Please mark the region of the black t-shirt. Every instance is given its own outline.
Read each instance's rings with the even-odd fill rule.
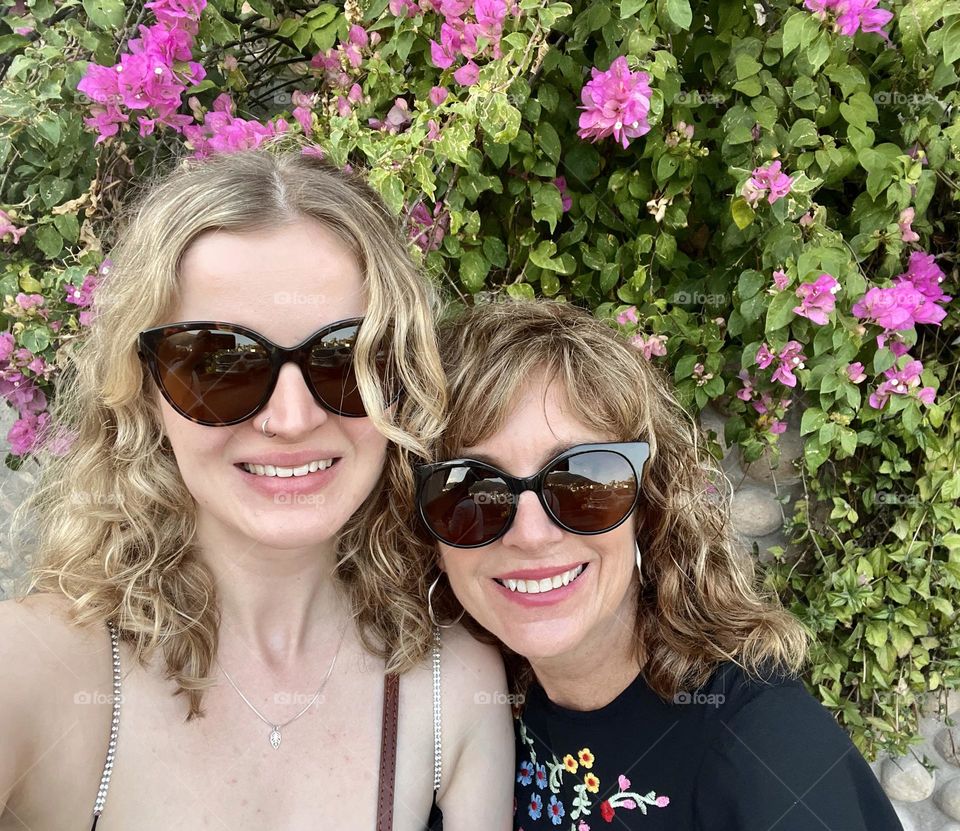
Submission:
[[[603,829],[654,831],[903,831],[902,825],[866,761],[827,710],[807,692],[800,680],[767,671],[760,680],[750,678],[730,661],[719,666],[708,683],[694,693],[679,693],[674,702],[664,702],[640,676],[612,702],[601,709],[587,712],[568,710],[552,703],[535,682],[529,690],[521,717],[517,720],[517,766],[514,827],[519,831],[560,828],[564,831],[597,831]]]

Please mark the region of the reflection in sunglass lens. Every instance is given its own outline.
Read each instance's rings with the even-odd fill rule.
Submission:
[[[255,410],[261,401],[270,383],[271,371],[269,356],[261,345],[241,334],[222,330],[206,329],[174,333],[161,339],[157,346],[157,364],[161,384],[175,405],[190,417],[206,423],[215,424],[238,419]]]
[[[358,330],[358,326],[349,326],[326,335],[321,342],[313,346],[309,360],[309,375],[318,395],[324,403],[346,415],[363,416],[365,413],[354,370],[353,350]]]
[[[421,494],[420,502],[425,519],[433,532],[443,540],[452,544],[465,546],[478,545],[497,536],[509,521],[514,498],[508,485],[494,473],[479,466],[460,466],[436,471],[426,479]]]
[[[559,521],[574,531],[587,532],[600,532],[611,528],[622,520],[633,507],[637,494],[637,481],[631,464],[623,456],[611,451],[593,450],[565,458],[548,472],[544,484],[544,490],[549,507]]]

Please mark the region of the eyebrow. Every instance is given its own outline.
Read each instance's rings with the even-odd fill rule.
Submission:
[[[561,442],[555,445],[543,455],[540,460],[539,467],[541,467],[549,461],[562,453],[580,444],[588,444],[593,442],[580,440],[569,442]],[[500,468],[501,464],[488,455],[480,452],[465,452],[460,454],[462,458],[469,458]]]

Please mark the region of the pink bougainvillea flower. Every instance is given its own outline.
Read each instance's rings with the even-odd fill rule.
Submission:
[[[418,4],[412,0],[390,0],[389,7],[391,14],[398,17],[411,17],[417,15],[420,10]]]
[[[775,359],[775,355],[770,350],[766,343],[762,343],[756,354],[755,360],[761,369],[766,369]]]
[[[863,364],[860,362],[855,362],[847,365],[846,369],[846,373],[850,381],[854,383],[859,383],[866,379],[866,375]]]
[[[824,325],[828,323],[828,315],[835,309],[835,295],[840,289],[840,283],[831,275],[823,272],[814,283],[802,283],[796,290],[796,294],[801,300],[800,304],[791,310],[796,314],[807,318],[819,325]]]
[[[449,227],[449,214],[442,201],[436,203],[432,213],[423,202],[419,202],[410,212],[409,223],[409,236],[412,241],[419,246],[424,253],[438,249],[443,240]]]
[[[631,306],[617,314],[616,320],[619,325],[637,324],[639,321],[636,308],[635,306]]]
[[[899,331],[911,329],[918,323],[926,323],[939,324],[946,315],[946,311],[917,289],[912,281],[908,279],[899,282],[892,288],[871,288],[852,308],[853,315],[877,324],[886,330]]]
[[[918,400],[928,405],[932,404],[935,398],[935,389],[931,387],[923,387],[917,390],[921,383],[920,376],[924,367],[921,362],[914,360],[906,363],[902,369],[890,368],[883,373],[886,378],[869,397],[870,406],[876,409],[883,409],[889,399],[893,395],[909,395],[914,391]]]
[[[781,171],[781,162],[777,160],[754,169],[751,177],[744,186],[741,193],[748,203],[755,206],[765,194],[768,201],[771,205],[789,193],[792,186],[791,177]]]
[[[777,270],[773,272],[773,279],[775,288],[780,291],[784,290],[789,283],[790,277],[782,270]]]
[[[736,396],[740,399],[746,402],[751,400],[754,394],[754,387],[753,380],[747,370],[743,369],[738,373],[738,377],[743,383],[743,388],[737,391]]]
[[[900,233],[901,241],[906,242],[915,242],[919,241],[919,236],[912,228],[912,223],[915,217],[915,208],[909,207],[900,212],[898,223]]]
[[[564,176],[560,176],[553,179],[553,184],[557,187],[561,194],[562,213],[566,213],[572,206],[572,199],[568,192],[566,180]]]
[[[471,86],[478,82],[479,74],[479,67],[474,61],[470,60],[454,72],[454,79],[460,84],[464,86]]]
[[[778,365],[772,376],[772,380],[777,381],[791,388],[796,386],[797,380],[793,373],[797,369],[804,368],[806,358],[802,352],[802,345],[796,341],[789,341],[778,355]]]
[[[594,67],[591,71],[592,78],[584,87],[581,94],[584,112],[580,114],[578,136],[594,142],[612,136],[625,148],[629,147],[630,140],[644,135],[651,129],[647,119],[649,112],[652,93],[648,72],[632,72],[624,55],[615,59],[608,70],[601,71]]]
[[[940,286],[945,277],[944,273],[936,264],[934,255],[915,251],[910,256],[908,263],[907,271],[895,278],[895,283],[900,284],[908,282],[931,302],[944,304],[950,301],[953,297],[944,294]]]
[[[16,227],[6,212],[0,209],[0,241],[6,241],[8,237],[11,242],[17,244],[21,238],[26,232],[26,228]]]
[[[883,28],[894,16],[892,12],[876,8],[879,0],[804,0],[804,7],[821,20],[833,17],[835,30],[846,36],[852,37],[859,31],[879,34],[885,38],[889,39]]]
[[[189,125],[184,128],[184,136],[198,158],[205,157],[218,152],[235,152],[258,147],[264,140],[286,132],[288,125],[282,118],[265,125],[258,122],[238,118],[233,115],[233,101],[227,93],[223,93],[215,99],[212,109],[205,113],[203,125]]]
[[[639,333],[630,338],[630,343],[641,351],[645,359],[649,361],[655,356],[664,356],[667,354],[666,345],[667,335],[652,335],[646,338],[643,334]]]
[[[439,86],[435,86],[431,88],[428,98],[433,106],[439,106],[447,99],[449,92],[446,87]]]

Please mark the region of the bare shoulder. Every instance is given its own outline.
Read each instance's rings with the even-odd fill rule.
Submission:
[[[9,714],[20,709],[17,705],[30,704],[28,709],[35,712],[44,702],[58,704],[69,691],[89,689],[90,683],[110,670],[110,644],[106,628],[74,625],[70,618],[70,602],[64,597],[51,594],[37,594],[18,599],[0,601],[0,665],[4,668],[0,685],[0,711]]]
[[[499,650],[494,646],[479,641],[460,625],[443,630],[441,638],[441,660],[445,682],[451,689],[464,693],[472,691],[478,692],[506,692],[506,680],[503,662]]]

